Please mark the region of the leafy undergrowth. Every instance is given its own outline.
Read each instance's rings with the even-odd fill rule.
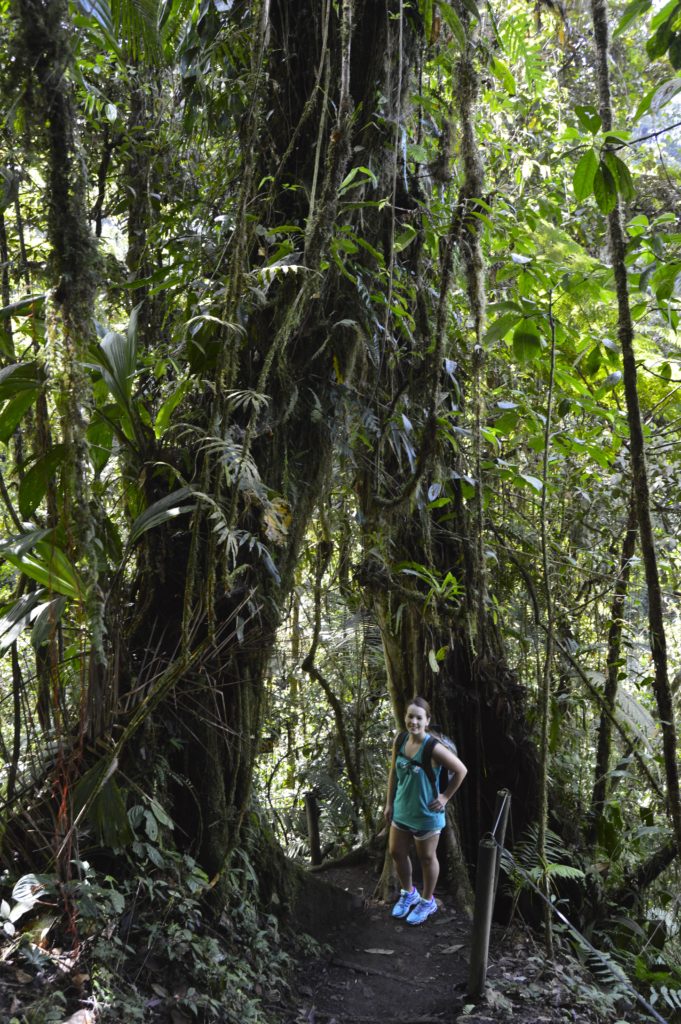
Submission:
[[[257,882],[247,860],[226,879],[227,907],[216,921],[207,910],[208,879],[190,857],[164,851],[155,864],[147,861],[144,872],[128,880],[117,881],[110,875],[97,877],[87,864],[77,864],[79,878],[59,888],[49,876],[24,876],[2,904],[5,942],[0,952],[0,1019],[5,1024],[52,1024],[73,1019],[73,1024],[108,1024],[139,1021],[178,1024],[268,1024],[281,1018],[281,1008],[289,997],[292,939],[287,940],[289,952],[284,951],[277,918],[256,912],[254,895]]]
[[[388,906],[365,898],[365,910],[329,933],[326,947],[281,929],[275,916],[255,911],[257,880],[245,856],[227,878],[227,908],[216,921],[207,910],[208,880],[190,857],[164,851],[127,882],[96,874],[85,864],[77,864],[78,878],[59,889],[48,876],[25,875],[13,888],[3,884],[0,962],[0,1020],[5,1024],[116,1024],[139,1021],[175,1024],[337,1024],[423,1020],[453,1024],[483,1024],[508,1021],[537,1024],[636,1024],[651,1017],[640,1015],[631,990],[607,977],[597,978],[564,944],[551,964],[530,931],[517,928],[493,933],[486,996],[475,1003],[465,996],[470,926],[444,895],[438,914],[418,930],[391,919]],[[365,869],[348,869],[343,877],[332,877],[335,884],[367,896],[375,884]],[[676,1022],[674,1007],[657,1004],[665,1019]]]

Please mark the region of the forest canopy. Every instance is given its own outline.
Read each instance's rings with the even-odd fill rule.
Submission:
[[[2,897],[6,936],[15,939],[16,882],[36,874],[72,924],[119,915],[138,878],[167,878],[223,908],[241,885],[245,929],[289,906],[291,862],[311,857],[304,799],[320,809],[321,857],[373,843],[379,834],[392,738],[414,693],[426,697],[470,772],[449,825],[450,887],[474,877],[478,840],[489,829],[498,789],[514,794],[509,840],[547,898],[560,899],[647,993],[681,990],[679,761],[681,425],[681,4],[489,0],[0,0],[0,516],[0,752]]]

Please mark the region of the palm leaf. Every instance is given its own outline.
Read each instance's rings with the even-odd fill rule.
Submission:
[[[43,539],[52,531],[42,530],[32,532],[0,545],[0,553],[9,562],[30,578],[45,586],[49,591],[59,593],[71,598],[80,599],[85,592],[82,582],[66,554],[49,540]]]
[[[84,13],[94,18],[98,24],[108,45],[118,52],[119,47],[135,61],[145,56],[151,62],[157,62],[161,55],[159,26],[162,12],[159,0],[90,0],[80,0],[80,6]]]
[[[28,594],[24,595],[14,602],[0,619],[0,654],[4,654],[14,643],[30,620],[31,613],[41,596],[42,591],[38,590]]]
[[[183,487],[160,499],[142,512],[132,524],[130,536],[130,543],[134,543],[146,532],[156,526],[169,521],[179,515],[192,511],[195,507],[195,495],[190,487]]]

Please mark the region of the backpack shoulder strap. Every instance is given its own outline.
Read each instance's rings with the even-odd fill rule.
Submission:
[[[432,754],[435,747],[439,741],[435,736],[429,734],[426,740],[422,756],[422,764],[432,786],[436,797],[438,795],[435,774],[432,764]]]
[[[407,736],[407,731],[402,731],[396,735],[393,746],[393,754],[395,758],[400,750]]]

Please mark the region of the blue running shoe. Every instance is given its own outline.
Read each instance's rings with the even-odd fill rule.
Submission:
[[[409,925],[421,925],[428,917],[437,912],[438,906],[433,896],[429,902],[421,897],[418,902],[413,906],[408,915],[406,923]]]
[[[415,887],[410,892],[403,889],[400,890],[400,896],[392,910],[391,916],[395,918],[405,918],[412,908],[420,899],[419,894]]]

